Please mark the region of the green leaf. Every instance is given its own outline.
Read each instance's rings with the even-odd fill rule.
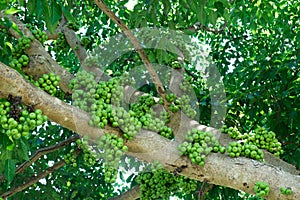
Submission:
[[[58,24],[58,23],[62,16],[62,9],[60,5],[55,2],[57,1],[51,1],[51,5],[49,7],[49,4],[44,0],[43,1],[43,8],[42,10],[45,17],[46,26],[50,32],[50,33],[54,33],[55,30]]]
[[[163,3],[164,8],[163,11],[166,16],[169,12],[171,8],[171,4],[169,0],[164,0]]]
[[[0,22],[2,23],[0,24],[4,26],[6,30],[9,30],[12,26],[12,22],[6,17],[4,17],[4,21]]]
[[[7,8],[8,5],[5,1],[4,3],[0,3],[0,11],[1,11]]]
[[[56,27],[58,23],[62,16],[62,9],[60,5],[55,2],[57,1],[52,1],[50,12],[51,16],[51,23],[56,25],[54,26]]]
[[[43,2],[40,0],[30,0],[32,1],[28,1],[27,5],[28,9],[31,14],[36,14],[38,18],[39,17],[42,15]]]
[[[4,160],[2,161],[7,160],[8,160],[12,158],[12,151],[6,150],[7,149],[1,151],[1,160]]]
[[[200,1],[200,2],[197,0],[192,0],[188,3],[190,3],[190,6],[192,10],[196,15],[198,20],[201,24],[205,24],[206,17],[205,8],[206,2],[204,1]]]
[[[168,42],[167,42],[166,38],[162,37],[159,41],[157,47],[158,49],[162,49],[165,50],[167,46]]]
[[[11,49],[13,49],[12,43],[8,42],[5,42],[5,45],[9,47]]]
[[[16,170],[15,162],[11,159],[9,159],[5,161],[5,165],[4,174],[8,183],[11,183],[14,178],[15,174],[15,168]]]
[[[6,148],[12,145],[14,145],[12,141],[10,140],[6,134],[1,134],[0,132],[0,147],[1,145],[3,149],[8,149]]]
[[[68,22],[75,22],[76,21],[72,14],[70,13],[68,8],[64,6],[62,6],[62,12],[66,18]]]
[[[13,151],[14,147],[15,149],[15,144],[13,143],[5,148],[9,151]],[[12,140],[11,136],[9,139]]]
[[[28,146],[26,144],[23,139],[20,139],[18,143],[18,145],[19,145],[17,149],[17,153],[20,159],[23,159],[28,161],[29,160],[28,153],[29,149],[28,151]]]
[[[213,25],[215,25],[217,20],[217,16],[218,18],[217,13],[214,9],[211,9],[208,16],[209,20],[209,22]]]
[[[7,10],[3,13],[10,15],[12,15],[21,11],[21,10],[15,8],[11,8]]]
[[[171,52],[175,54],[178,54],[179,49],[173,44],[171,42],[167,44],[167,49],[170,53]]]
[[[19,35],[23,35],[21,31],[20,31],[18,27],[14,22],[12,25],[12,29],[16,31]]]
[[[126,179],[126,183],[131,183],[135,177],[135,174],[133,173]]]
[[[120,178],[123,182],[124,180],[124,176],[122,172],[120,174]]]

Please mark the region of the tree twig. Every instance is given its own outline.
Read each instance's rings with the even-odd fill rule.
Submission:
[[[2,199],[5,200],[9,197],[12,196],[18,192],[19,192],[38,182],[40,180],[44,178],[55,171],[62,167],[66,164],[65,160],[61,160],[57,162],[53,165],[53,166],[46,169],[46,170],[35,176],[32,176],[30,180],[22,185],[19,186],[15,188],[13,188],[7,192],[3,193],[1,196]],[[81,151],[80,149],[76,149],[74,153],[74,155],[78,155]],[[72,135],[73,139],[77,137],[73,136]]]
[[[58,169],[62,167],[66,164],[64,160],[60,160],[62,161],[57,162],[51,167],[50,167],[43,172],[37,175],[38,176],[33,176],[29,181],[24,184],[10,190],[9,191],[2,194],[1,197],[5,200],[9,197],[12,196],[18,192],[19,192],[25,189],[39,181],[41,179],[45,177],[51,173],[52,173]]]
[[[67,42],[70,46],[76,55],[78,59],[82,66],[87,56],[87,54],[86,50],[83,45],[82,45],[80,40],[78,38],[74,30],[70,29],[67,25],[66,23],[62,28],[62,32],[63,32],[67,41]],[[63,18],[64,20],[64,15]]]
[[[115,15],[106,5],[102,0],[95,0],[96,5],[113,21],[120,27],[123,32],[128,38],[139,55],[145,65],[151,76],[153,80],[153,82],[159,95],[165,100],[165,91],[163,86],[160,80],[145,52],[141,45],[141,44],[131,31],[129,29],[124,22]],[[165,103],[167,102],[166,100]]]
[[[79,135],[74,135],[69,138],[57,144],[47,147],[37,150],[30,158],[28,161],[26,161],[19,166],[16,170],[15,174],[21,173],[28,167],[33,163],[39,159],[40,157],[44,155],[55,151],[60,148],[70,144],[71,143],[75,141],[80,138]],[[5,180],[5,176],[3,175],[0,176],[0,181],[1,181]]]

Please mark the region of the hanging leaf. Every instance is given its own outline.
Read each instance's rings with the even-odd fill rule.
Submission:
[[[58,24],[58,23],[62,16],[62,9],[60,5],[55,2],[57,1],[51,1],[50,7],[49,4],[44,0],[43,9],[43,13],[45,17],[46,27],[47,25],[48,30],[52,33],[54,33],[55,30]]]
[[[12,159],[9,159],[5,161],[4,176],[5,174],[6,180],[9,182],[7,183],[11,183],[14,178],[15,174],[15,168],[16,170],[15,163]]]
[[[12,23],[12,29],[18,33],[19,35],[23,35],[21,31],[19,30],[18,26],[14,23]]]
[[[217,16],[218,18],[217,13],[214,9],[211,9],[208,16],[209,22],[213,25],[215,25],[217,20]]]
[[[164,15],[167,15],[169,12],[171,8],[171,4],[169,0],[164,0],[163,2],[164,10],[163,8]]]
[[[28,161],[29,159],[28,154],[29,148],[28,150],[28,145],[26,145],[25,141],[21,138],[18,142],[18,148],[16,150],[20,160],[22,160],[23,159]]]

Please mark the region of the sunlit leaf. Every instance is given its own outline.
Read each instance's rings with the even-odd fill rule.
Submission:
[[[15,8],[11,8],[7,10],[3,13],[10,15],[20,12],[21,10]]]

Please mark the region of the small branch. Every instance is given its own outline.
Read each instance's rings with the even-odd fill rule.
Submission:
[[[55,151],[60,148],[70,144],[71,143],[75,141],[80,138],[79,135],[74,135],[69,138],[57,144],[47,147],[37,150],[34,155],[33,154],[29,160],[30,161],[26,161],[19,166],[16,170],[15,174],[21,173],[28,167],[33,163],[39,159],[40,157],[44,155]],[[3,175],[0,176],[0,181],[1,181],[5,180],[5,176]]]
[[[9,191],[2,194],[1,197],[5,200],[9,197],[12,196],[18,192],[19,192],[38,182],[41,179],[45,177],[51,173],[52,173],[58,169],[62,167],[66,164],[64,160],[60,160],[62,161],[57,162],[51,167],[50,167],[43,172],[37,175],[38,176],[33,176],[29,181],[24,184],[19,186],[19,187],[14,188]]]
[[[83,45],[82,45],[80,40],[78,38],[74,30],[70,29],[66,24],[62,27],[62,32],[63,32],[68,43],[72,49],[75,53],[78,59],[81,64],[82,65],[83,65],[85,60],[87,56],[87,54],[86,50]],[[64,20],[64,17],[63,18]]]
[[[128,28],[121,19],[120,19],[107,7],[103,1],[104,0],[95,0],[96,5],[113,21],[121,28],[125,35],[126,35],[133,45],[135,50],[136,50],[146,67],[150,74],[153,80],[153,82],[159,95],[165,100],[165,104],[167,102],[165,99],[165,91],[163,86],[157,74],[153,68],[146,54],[141,45],[141,44],[131,31]]]
[[[44,178],[55,171],[64,166],[67,163],[63,160],[59,160],[61,161],[56,162],[53,166],[48,168],[44,171],[36,176],[33,176],[29,181],[24,184],[12,189],[9,191],[2,194],[1,197],[5,200],[9,197],[12,196],[18,192],[19,192],[38,182],[40,180]],[[79,149],[75,150],[74,155],[78,155],[81,151],[82,150]]]
[[[108,200],[135,200],[140,198],[140,189],[139,185],[137,185],[135,186],[129,190],[120,195],[116,197],[111,198]]]
[[[25,169],[37,160],[42,156],[49,153],[56,151],[58,149],[68,145],[73,142],[80,138],[79,135],[74,135],[69,138],[57,144],[47,147],[37,150],[34,155],[31,156],[30,160],[25,162],[18,167],[16,171],[16,175],[18,173],[22,173]]]
[[[196,192],[198,195],[199,200],[203,200],[205,199],[205,195],[211,188],[212,190],[213,185],[212,184],[208,184],[206,179],[203,180],[205,181],[203,181],[199,190],[199,191]],[[205,185],[205,189],[204,187]]]
[[[227,21],[225,21],[225,22],[221,28],[219,29],[215,29],[209,28],[203,25],[200,25],[200,28],[206,31],[211,32],[215,34],[218,34],[223,32],[227,26]]]

